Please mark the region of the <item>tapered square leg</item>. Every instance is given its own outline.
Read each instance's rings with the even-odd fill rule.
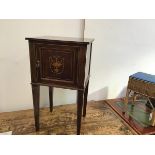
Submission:
[[[87,116],[86,115],[86,111],[87,103],[88,89],[89,85],[89,80],[88,82],[84,92],[84,102],[83,113],[83,117]]]
[[[84,91],[82,90],[78,90],[77,99],[77,135],[80,135],[81,123],[81,118],[83,105],[84,99]]]
[[[39,104],[40,100],[40,86],[38,85],[33,85],[32,83],[32,88],[33,102],[34,111],[35,125],[36,131],[40,130],[39,129],[39,106],[40,102]]]
[[[53,110],[53,87],[49,86],[49,96],[50,108],[50,112],[54,111]]]

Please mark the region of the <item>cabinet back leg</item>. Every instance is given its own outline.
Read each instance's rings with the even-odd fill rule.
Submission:
[[[50,108],[50,112],[54,111],[53,110],[53,87],[49,86],[49,96]]]
[[[87,99],[88,93],[89,82],[88,82],[84,92],[84,102],[83,113],[83,117],[87,116],[86,115]]]

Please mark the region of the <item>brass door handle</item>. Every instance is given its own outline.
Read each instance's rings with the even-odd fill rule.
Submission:
[[[40,62],[38,59],[36,62],[36,79],[38,82],[39,78],[39,74]]]
[[[36,68],[39,68],[40,66],[40,61],[38,59],[36,62]]]

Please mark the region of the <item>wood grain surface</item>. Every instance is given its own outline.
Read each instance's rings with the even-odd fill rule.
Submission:
[[[76,104],[70,104],[66,105],[58,106],[53,107],[53,111],[51,114],[50,109],[51,108],[41,108],[40,111],[40,131],[36,132],[35,129],[34,120],[33,109],[11,112],[0,113],[0,132],[4,132],[9,131],[11,130],[13,135],[75,135],[76,133]],[[81,135],[131,135],[135,133],[131,130],[120,120],[105,102],[106,101],[102,101],[94,102],[96,101],[94,101],[88,102],[87,114],[86,117],[82,117],[81,128]]]

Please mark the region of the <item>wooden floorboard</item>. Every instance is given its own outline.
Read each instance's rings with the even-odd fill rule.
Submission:
[[[35,132],[34,124],[33,109],[11,112],[0,113],[0,132],[12,131],[13,135],[75,135],[76,133],[76,104],[67,104],[69,105],[56,106],[54,107],[53,112],[49,112],[49,108],[42,108],[40,111],[40,124],[41,128],[39,132]],[[110,108],[106,103],[105,101],[92,101],[88,103],[87,110],[87,114],[85,118],[82,118],[81,133],[83,135],[129,135],[136,134],[125,124],[123,122]]]

